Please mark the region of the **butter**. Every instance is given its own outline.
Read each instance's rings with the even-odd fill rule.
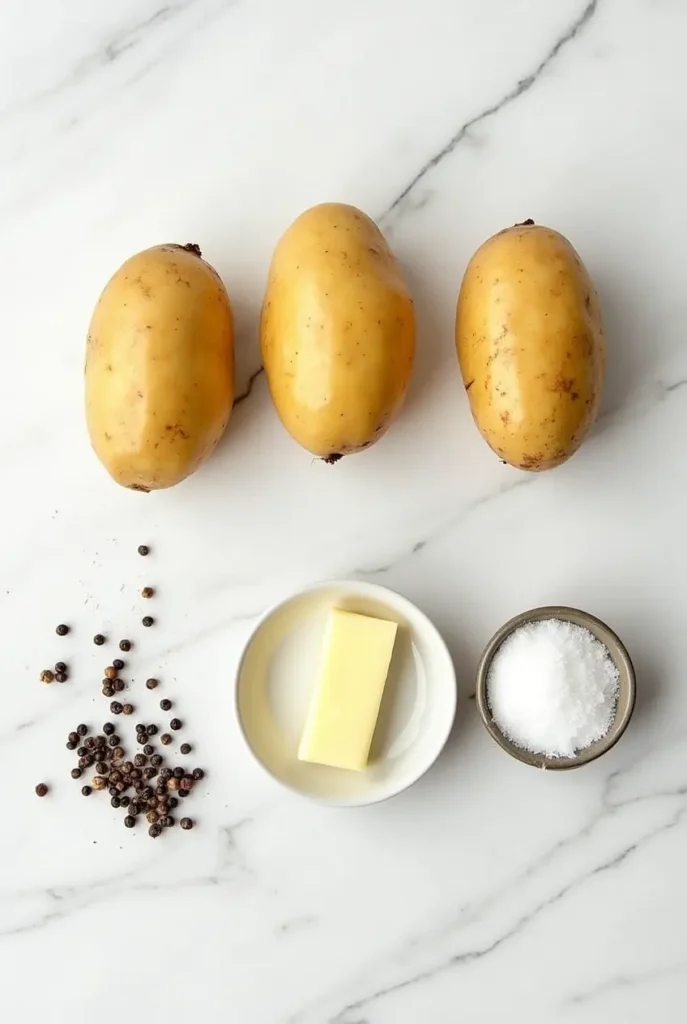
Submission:
[[[311,702],[298,753],[299,760],[352,770],[361,770],[366,767],[392,655],[397,629],[397,623],[333,608],[330,614],[325,634],[320,678]]]

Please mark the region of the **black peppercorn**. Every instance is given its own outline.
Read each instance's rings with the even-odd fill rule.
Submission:
[[[146,680],[146,687],[149,689],[155,689],[158,685],[158,680],[155,678],[150,678]]]
[[[74,731],[69,733],[68,738],[69,741],[77,745],[80,741],[80,738],[78,732]]]
[[[168,828],[174,826],[175,822],[175,817],[167,815],[159,819],[159,824],[164,828]]]
[[[130,828],[134,827],[135,823],[135,818],[129,813],[124,819],[124,823],[125,827]]]
[[[128,807],[130,803],[130,799],[127,795],[123,794],[119,799],[122,807]]]
[[[115,715],[121,714],[123,708],[121,703],[115,700],[110,703],[110,712]]]
[[[141,596],[145,599],[151,599],[154,595],[154,591],[152,587],[146,586],[141,590]]]
[[[59,683],[65,683],[68,677],[65,672],[57,672],[55,675],[55,680]]]
[[[151,757],[151,765],[158,767],[163,764],[163,757],[158,754],[153,754]]]
[[[151,724],[147,726],[147,732],[148,736],[152,736],[157,734],[158,730],[157,726],[155,724]]]
[[[70,774],[73,779],[77,779],[81,777],[82,772],[82,768],[76,767],[72,769]]]
[[[130,772],[130,776],[133,781],[140,779],[142,774],[139,768],[133,767]]]
[[[65,624],[61,623],[56,628],[56,634],[61,637],[66,636],[69,632],[69,627]]]
[[[150,799],[153,795],[153,791],[151,787],[146,785],[141,788],[141,792],[140,794],[143,799],[146,800]]]
[[[41,783],[35,786],[35,790],[36,794],[40,797],[44,797],[48,792],[48,787],[45,783]]]
[[[138,548],[138,554],[142,556],[146,556],[148,555],[150,550],[148,546],[149,545],[140,545]]]
[[[119,649],[125,653],[130,651],[132,646],[131,641],[127,639],[124,639],[119,642]]]
[[[129,703],[125,703],[122,707],[122,713],[127,716],[132,714],[134,711],[134,706]]]
[[[114,687],[109,683],[102,686],[101,691],[102,695],[109,699],[113,697],[115,692]]]
[[[155,838],[159,837],[162,833],[162,829],[159,824],[154,824],[149,827],[148,833],[150,837]]]
[[[172,773],[170,769],[166,767],[162,767],[160,771],[159,776],[161,781],[166,781],[171,777]]]
[[[143,748],[143,753],[148,756],[154,754],[154,748],[150,743],[146,743]]]
[[[149,766],[143,769],[143,777],[149,780],[157,776],[157,768]]]
[[[190,791],[187,789],[182,788],[181,784],[180,782],[180,786],[179,790],[178,795],[183,798],[187,797],[189,795]]]
[[[89,730],[87,724],[81,723],[77,726],[76,731],[79,736],[86,736]]]
[[[112,797],[118,796],[118,792],[115,786],[111,785],[108,789],[109,795]]]
[[[126,686],[125,682],[120,678],[118,677],[113,680],[112,685],[115,692],[121,692],[125,690]]]
[[[178,805],[178,799],[175,797],[170,797],[168,803],[169,808],[171,809],[175,809]]]
[[[100,774],[105,774],[107,771],[107,766],[106,762],[102,761],[98,761],[96,764],[96,771]]]
[[[124,669],[125,665],[124,661],[118,658],[113,660],[112,667],[118,672]]]
[[[172,738],[170,734],[165,733],[160,736],[160,741],[163,745],[167,745],[172,742]]]
[[[114,732],[110,732],[108,742],[110,747],[115,747],[119,746],[120,741],[120,737],[116,734]]]
[[[188,817],[185,817],[180,820],[180,825],[182,829],[187,830],[192,829],[194,824],[192,819]]]
[[[100,646],[104,645],[105,641],[105,636],[101,634],[97,634],[93,637],[93,641],[96,646]]]
[[[68,669],[66,663],[62,662],[63,661],[59,661],[55,664],[54,669],[55,673],[66,673]]]
[[[71,740],[68,740],[66,744],[67,749],[72,750],[73,750],[77,747],[77,743]]]
[[[80,746],[77,750],[77,755],[80,757],[84,757],[88,755],[88,748],[85,746]]]
[[[134,765],[138,767],[143,767],[147,762],[147,757],[143,754],[139,753],[134,756]]]
[[[173,776],[177,779],[183,778],[185,773],[183,768],[180,766],[178,766],[173,769]]]
[[[189,777],[185,777],[180,780],[180,792],[189,792],[193,785],[193,779]]]
[[[91,795],[92,791],[92,788],[88,785],[84,785],[81,790],[82,795],[87,796]]]
[[[80,756],[78,763],[81,768],[88,768],[92,766],[94,762],[94,758],[90,755]]]
[[[172,700],[165,698],[160,701],[160,707],[163,711],[167,711],[171,709],[172,705]]]
[[[114,733],[115,728],[114,723],[108,722],[103,725],[103,731],[108,737]]]
[[[123,775],[128,775],[131,771],[133,767],[132,762],[128,761],[124,761],[119,767]]]
[[[96,745],[95,737],[89,735],[84,741],[85,746],[90,750],[94,749]]]
[[[149,627],[153,626],[154,622],[153,617],[149,616],[145,616],[141,619],[143,627]]]
[[[180,719],[175,718],[170,721],[169,725],[172,730],[176,731],[182,729],[182,723]]]
[[[115,793],[116,794],[111,796],[111,806],[118,809],[121,805],[121,800],[119,796]]]
[[[182,755],[186,755],[190,753],[192,749],[191,745],[188,743],[183,743],[180,747],[180,751]]]

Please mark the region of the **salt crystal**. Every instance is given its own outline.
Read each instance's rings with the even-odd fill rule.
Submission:
[[[514,743],[532,752],[550,757],[571,757],[605,735],[613,720],[617,704],[619,673],[606,648],[588,629],[563,620],[547,619],[532,622],[516,629],[500,646],[492,660],[487,680],[487,701],[494,721],[504,735]]]

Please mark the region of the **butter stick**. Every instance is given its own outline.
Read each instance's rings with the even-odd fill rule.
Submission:
[[[330,613],[325,633],[320,678],[312,698],[298,753],[299,760],[352,770],[361,770],[366,767],[388,673],[397,631],[397,623],[334,608]]]

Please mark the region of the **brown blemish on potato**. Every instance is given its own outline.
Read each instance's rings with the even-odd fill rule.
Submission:
[[[510,413],[507,411],[500,413],[500,417],[503,424],[507,426],[509,424],[510,420]]]
[[[542,463],[544,460],[544,455],[540,453],[536,455],[523,455],[520,464],[522,469],[529,470],[536,470],[540,468]]]
[[[466,384],[465,385],[465,390],[468,392],[476,380],[474,378]]]

